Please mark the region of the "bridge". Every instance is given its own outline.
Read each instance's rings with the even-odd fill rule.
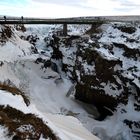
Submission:
[[[67,34],[67,25],[70,24],[83,24],[96,25],[104,22],[102,21],[104,20],[100,20],[99,18],[88,19],[84,18],[70,18],[54,19],[48,19],[32,18],[22,18],[24,17],[18,18],[7,18],[4,16],[5,17],[0,17],[0,24],[62,24],[63,26],[63,35],[66,36]],[[104,21],[105,23],[105,20]]]

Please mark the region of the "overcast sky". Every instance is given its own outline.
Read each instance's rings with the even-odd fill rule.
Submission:
[[[87,16],[95,16],[114,15],[140,15],[140,0],[0,0],[0,15],[20,16],[33,17],[59,17],[68,17]]]

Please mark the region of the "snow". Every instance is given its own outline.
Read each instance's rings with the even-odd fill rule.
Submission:
[[[73,96],[66,97],[66,95],[72,84],[66,79],[63,76],[63,82],[59,83],[58,85],[54,84],[55,79],[56,78],[47,80],[43,79],[40,78],[40,75],[37,75],[35,71],[34,75],[32,72],[32,67],[34,66],[31,66],[31,72],[28,71],[30,79],[30,88],[32,100],[33,103],[37,105],[37,109],[42,111],[40,112],[48,112],[53,113],[54,117],[49,114],[51,119],[55,121],[57,126],[57,120],[58,118],[60,122],[62,120],[54,114],[65,114],[70,111],[74,114],[74,116],[78,118],[83,124],[85,126],[94,134],[98,135],[101,139],[112,139],[119,140],[125,138],[128,140],[132,140],[131,133],[130,135],[130,130],[125,126],[124,126],[122,122],[125,117],[127,118],[127,113],[122,115],[120,110],[113,115],[112,117],[108,117],[105,121],[101,122],[97,121],[93,119],[93,115],[88,114],[82,108],[83,108],[88,105],[80,105],[82,104],[77,102],[71,97]],[[130,45],[134,47],[134,44],[126,42],[126,39],[121,37],[121,35],[124,35],[130,38],[130,37],[136,39],[138,36],[138,32],[137,32],[131,36],[125,33],[123,33],[119,30],[112,27],[113,24],[109,25],[110,24],[103,26],[104,30],[103,35],[99,41],[101,44],[105,44],[109,45],[113,42],[120,43],[122,43],[130,47]],[[124,50],[120,48],[114,47],[113,50],[114,54],[110,53],[107,49],[102,46],[99,46],[101,47],[95,50],[102,55],[105,59],[110,60],[120,60],[124,63],[122,69],[126,70],[130,67],[134,66],[135,65],[139,67],[139,62],[132,59],[129,59],[123,56],[123,54]],[[74,53],[72,52],[76,52],[76,50],[77,46],[63,47],[63,45],[59,47],[64,56],[63,62],[67,64],[69,64],[69,66],[74,65],[76,59]],[[87,73],[93,71],[94,71],[94,67],[90,66],[91,65],[84,64],[84,69],[85,69]],[[70,34],[74,33],[78,35],[82,34],[82,32],[78,31],[79,29],[75,29],[75,27],[72,27],[69,33]],[[111,94],[113,92],[110,87],[110,83],[107,83],[107,84],[104,89],[106,92]],[[122,90],[120,90],[116,92],[114,96],[119,95],[120,95],[121,91]],[[110,37],[111,32],[115,38],[110,38]],[[115,77],[118,82],[120,83],[119,78]],[[83,46],[88,46],[87,44],[83,43]],[[120,67],[116,66],[116,69],[121,69]],[[77,75],[79,75],[79,71],[77,69]],[[112,84],[113,87],[116,88],[115,85]],[[135,47],[137,48],[138,46],[137,44]],[[42,107],[42,103],[44,107],[43,109]],[[130,116],[131,120],[133,116]],[[49,70],[46,70],[46,74],[47,72]],[[27,65],[31,65],[33,64],[29,64]],[[35,81],[39,81],[38,83]],[[57,94],[54,93],[57,92]],[[128,110],[128,108],[125,109]],[[49,108],[51,107],[52,109]]]
[[[14,67],[14,64],[6,62],[4,62],[4,63],[0,68],[0,80],[1,78],[0,82],[2,83],[8,80],[8,79],[13,83],[15,84],[13,85],[19,86],[20,82],[20,81],[16,76],[16,75],[13,71],[12,67]]]
[[[43,138],[42,135],[41,135],[39,140],[51,140],[49,138],[47,139]]]
[[[63,78],[61,82],[57,84],[55,82],[59,76],[56,72],[54,72],[48,68],[45,71],[45,73],[43,73],[42,72],[39,67],[39,65],[35,64],[32,62],[24,62],[25,68],[24,68],[26,75],[24,78],[27,77],[29,77],[29,87],[31,102],[34,104],[36,104],[37,109],[43,112],[47,112],[55,114],[65,114],[64,110],[67,112],[71,111],[74,114],[79,114],[78,117],[81,121],[83,119],[81,118],[89,119],[88,114],[83,108],[80,103],[78,103],[71,97],[67,97],[67,94],[72,85],[72,83],[68,80],[64,78]],[[48,76],[55,77],[50,79],[42,78],[42,74],[45,76],[43,77],[50,77]],[[21,66],[21,69],[23,73],[24,73]],[[91,124],[89,121],[88,124]],[[43,105],[43,109],[42,107]],[[83,115],[84,113],[84,117]]]
[[[107,46],[111,46],[113,42],[114,42],[126,45],[128,48],[135,49],[140,49],[139,42],[140,40],[139,35],[140,29],[135,26],[136,30],[136,32],[132,34],[129,34],[122,32],[116,28],[112,27],[116,24],[118,25],[122,25],[122,23],[111,23],[109,24],[104,24],[102,27],[103,32],[100,39],[99,40],[100,46],[101,47],[96,49],[97,52],[106,59],[110,60],[114,60],[117,59],[122,61],[122,68],[117,66],[115,66],[114,70],[116,71],[117,69],[125,71],[121,74],[127,78],[133,80],[132,82],[139,87],[140,87],[139,76],[140,78],[140,66],[139,55],[137,59],[129,58],[126,57],[122,54],[126,51],[122,48],[115,47],[114,46],[111,54]],[[102,139],[109,139],[107,138],[118,140],[122,139],[131,140],[133,139],[132,135],[129,128],[125,126],[122,122],[126,119],[138,122],[139,120],[139,112],[135,110],[134,105],[135,101],[136,102],[134,98],[130,96],[128,100],[128,104],[126,105],[119,105],[116,112],[112,115],[114,116],[109,117],[104,121],[103,122],[99,122],[95,121],[94,124],[93,128],[93,132],[95,135],[97,131],[97,134],[99,131],[101,135],[97,135]],[[122,93],[121,89],[119,90],[115,90],[115,92],[111,89],[111,85],[112,86],[116,89],[115,85],[111,83],[101,83],[104,87],[104,89],[109,95],[113,95],[115,97],[121,94]],[[129,42],[125,39],[128,38],[136,40],[138,42]],[[114,76],[118,83],[122,83],[121,82],[117,76]],[[134,70],[128,71],[129,68],[134,68],[135,66],[136,70]],[[121,37],[125,35],[125,38]],[[125,26],[127,24],[125,23],[124,23]],[[130,86],[129,84],[128,87]]]
[[[0,94],[2,98],[0,100],[0,104],[3,105],[9,105],[13,107],[13,108],[17,108],[18,110],[22,110],[23,111],[27,110],[27,108],[26,104],[25,104],[23,99],[21,95],[15,95],[15,96],[8,92],[0,90]]]
[[[9,105],[12,107],[22,111],[25,113],[33,113],[40,116],[43,120],[47,121],[47,125],[52,128],[55,133],[63,140],[72,140],[70,139],[79,140],[85,140],[83,139],[90,140],[100,140],[89,132],[88,130],[84,128],[80,122],[76,118],[67,116],[58,115],[54,115],[46,113],[42,113],[38,110],[37,110],[36,106],[32,104],[28,107],[27,107],[22,98],[20,95],[15,95],[15,96],[8,92],[0,90],[0,94],[2,98],[1,97],[0,104],[1,105]],[[3,137],[3,131],[5,130],[1,129],[3,130],[0,129],[0,133],[2,136],[0,137]],[[22,128],[19,128],[20,130],[23,129],[23,125]]]
[[[0,60],[3,61],[12,62],[16,60],[18,60],[18,58],[23,56],[26,55],[30,55],[31,53],[31,44],[28,42],[20,39],[20,37],[16,34],[15,34],[10,38],[8,38],[8,42],[7,40],[5,45],[4,43],[4,45],[0,47],[0,53],[1,51]],[[13,28],[11,27],[12,29],[10,30],[13,30]]]
[[[20,88],[25,86],[26,90],[28,91],[31,104],[27,107],[21,95],[15,95],[15,96],[8,92],[0,90],[1,99],[0,100],[0,105],[9,105],[13,107],[26,113],[32,113],[38,116],[43,119],[46,123],[53,131],[53,132],[63,140],[94,140],[99,139],[90,133],[89,131],[101,138],[101,139],[118,140],[125,138],[128,140],[132,140],[129,128],[124,126],[122,122],[125,118],[132,120],[139,120],[139,113],[135,111],[133,105],[134,103],[133,98],[129,100],[128,104],[119,106],[117,110],[114,115],[101,122],[94,120],[94,116],[95,117],[99,115],[96,109],[88,105],[75,100],[73,95],[68,96],[71,89],[73,85],[67,77],[59,69],[59,73],[57,73],[50,68],[42,69],[43,63],[38,64],[34,63],[36,59],[40,57],[46,60],[48,60],[52,51],[50,48],[46,48],[46,43],[44,40],[45,37],[50,37],[53,33],[53,31],[61,30],[63,26],[59,25],[28,25],[25,33],[18,31],[13,31],[17,33],[5,43],[7,44],[0,46],[0,60],[4,62],[4,65],[0,67],[0,82],[5,82],[8,78],[15,85]],[[126,42],[126,38],[122,38],[122,35],[140,41],[139,33],[140,29],[137,28],[137,31],[132,35],[124,33],[117,29],[113,28],[114,23],[110,24],[106,24],[102,26],[103,34],[99,41],[101,47],[95,50],[102,55],[105,59],[110,60],[121,60],[123,63],[122,69],[116,65],[115,70],[120,69],[127,70],[122,74],[130,79],[134,79],[133,81],[139,88],[140,84],[138,78],[133,77],[135,74],[139,78],[140,71],[135,72],[133,71],[128,73],[127,69],[136,65],[139,71],[140,68],[140,62],[133,59],[124,57],[123,55],[124,49],[115,47],[113,49],[114,54],[110,53],[108,49],[101,45],[102,44],[109,45],[113,42],[125,44],[128,48],[134,48],[138,49],[139,45],[135,43]],[[60,49],[64,56],[63,63],[73,66],[76,60],[75,54],[77,50],[77,46],[75,45],[68,47],[63,47],[64,44],[61,44]],[[19,38],[20,34],[26,36],[31,35],[37,35],[39,39],[36,44],[36,46],[40,53],[42,50],[47,52],[44,54],[32,54],[30,49],[32,45],[28,42]],[[69,25],[68,28],[68,33],[71,35],[83,35],[91,26],[77,25],[79,26]],[[94,63],[92,66],[84,62],[83,64],[86,74],[93,74],[94,70]],[[108,83],[102,83],[105,91],[111,95],[112,91],[110,86],[116,88],[114,84]],[[8,131],[4,128],[0,126],[0,139],[7,140],[5,136],[4,131]],[[88,42],[82,45],[88,47],[88,43],[93,43],[89,35]],[[122,90],[117,90],[114,96],[120,95],[121,91]],[[121,83],[120,79],[114,76],[119,84]],[[61,62],[53,60],[58,66]],[[128,113],[121,113],[124,108]],[[77,75],[81,75],[77,69]],[[40,140],[44,140],[45,139],[41,136]],[[81,63],[82,58],[78,58]],[[80,82],[80,76],[78,76],[79,80]],[[84,128],[85,126],[88,130]]]
[[[105,24],[101,27],[103,31],[103,33],[100,39],[99,40],[100,44],[100,48],[96,48],[97,52],[105,58],[109,60],[113,60],[117,59],[121,61],[122,61],[122,68],[117,66],[114,69],[114,70],[119,69],[124,71],[123,74],[123,76],[129,79],[132,79],[134,84],[135,84],[139,87],[140,87],[140,83],[138,78],[140,75],[140,65],[139,56],[137,56],[138,61],[132,58],[125,57],[123,54],[125,51],[123,48],[113,47],[112,51],[113,53],[114,54],[110,53],[108,48],[105,48],[103,44],[110,46],[114,42],[126,45],[128,48],[135,49],[140,49],[140,44],[139,46],[140,39],[139,35],[140,29],[136,26],[135,25],[136,31],[137,32],[130,34],[122,32],[116,28],[114,28],[114,25],[120,26],[124,24],[122,23],[112,23],[108,24]],[[126,38],[134,39],[136,41],[132,42],[128,42]],[[129,68],[134,68],[135,66],[137,70],[136,71],[132,70],[133,71],[128,71]],[[107,87],[105,87],[108,92],[108,93],[112,93],[108,87],[108,85],[105,86]],[[120,91],[118,91],[114,94],[116,95],[119,95]],[[125,26],[128,26],[126,25],[128,24],[124,23]],[[126,37],[121,37],[124,36]]]
[[[29,49],[27,50],[28,49],[25,50],[27,44],[30,48],[31,45],[30,44],[23,41],[24,42],[19,42],[19,44],[23,44],[23,46],[21,47],[22,46],[15,47],[15,44],[11,43],[12,42],[7,42],[4,46],[0,47],[1,55],[0,54],[0,59],[1,61],[5,61],[10,62],[16,60],[20,57],[26,55],[24,54],[29,54],[30,50]],[[24,49],[23,47],[24,45],[25,47]]]
[[[136,30],[137,29],[135,33],[131,34],[126,33],[122,32],[116,28],[115,28],[112,26],[116,23],[113,23],[109,24],[105,24],[100,28],[105,32],[101,35],[103,36],[99,39],[99,42],[111,44],[113,42],[117,43],[124,44],[129,48],[133,49],[135,48],[139,48],[140,50],[140,46],[136,44],[138,43],[135,42],[127,42],[127,38],[130,38],[135,40],[139,42],[140,40],[139,34],[140,30],[137,26]],[[122,23],[117,23],[117,25],[122,25]],[[121,37],[124,36],[126,37]],[[126,23],[125,24],[126,26]]]
[[[135,78],[133,81],[133,83],[135,83],[140,89],[140,81],[139,80]]]
[[[129,97],[129,100],[128,102],[127,105],[124,106],[124,105],[120,105],[120,106],[118,106],[119,109],[118,109],[118,112],[119,112],[118,114],[120,113],[121,114],[121,117],[123,119],[127,118],[128,120],[139,121],[139,112],[135,110],[133,105],[134,105],[135,99],[132,96]],[[124,113],[122,114],[120,113],[122,108],[123,109],[127,111],[127,113]]]
[[[99,53],[100,53],[102,57],[107,59],[108,60],[117,60],[117,57],[116,57],[110,53],[109,52],[109,51],[104,48],[101,47],[101,48],[96,49],[98,48],[94,49]]]
[[[95,70],[95,64],[93,62],[92,65],[88,65],[86,61],[83,65],[84,69],[86,74],[93,74]]]
[[[139,121],[139,112],[135,111],[134,109],[133,102],[134,104],[134,100],[131,96],[130,98],[131,98],[126,106],[121,104],[119,105],[117,110],[113,115],[113,116],[107,118],[102,122],[94,121],[93,132],[95,134],[99,132],[101,133],[99,134],[102,134],[97,136],[101,138],[102,139],[107,139],[112,140],[110,139],[120,140],[124,139],[128,140],[132,140],[133,138],[130,132],[130,129],[124,125],[123,125],[122,121],[127,118],[128,120]],[[123,111],[125,110],[126,112]]]
[[[20,36],[36,35],[39,36],[39,40],[37,41],[36,46],[39,50],[39,52],[46,47],[46,43],[44,42],[44,38],[52,35],[53,31],[56,28],[62,29],[62,26],[58,25],[57,26],[53,25],[49,26],[50,25],[40,25],[38,26],[28,25],[26,32],[16,31],[12,25],[11,26],[14,35],[5,42],[7,43],[0,47],[0,60],[5,63],[0,68],[0,82],[3,82],[9,79],[14,85],[21,89],[28,91],[28,95],[32,103],[27,107],[21,95],[14,95],[6,91],[0,90],[1,99],[0,100],[0,105],[8,106],[8,105],[16,109],[21,111],[26,114],[28,113],[32,113],[43,119],[43,120],[53,131],[60,139],[65,140],[85,140],[83,139],[90,140],[96,140],[100,139],[93,135],[86,129],[83,126],[79,120],[71,116],[64,116],[65,112],[71,111],[75,114],[87,114],[85,115],[88,119],[88,115],[78,102],[77,104],[76,101],[73,99],[66,97],[67,93],[72,85],[72,83],[67,79],[62,77],[62,80],[57,81],[60,77],[60,75],[49,68],[45,69],[41,69],[43,64],[36,64],[35,61],[39,56],[46,60],[49,59],[49,50],[47,55],[36,54],[32,54],[31,49],[32,45],[27,41],[20,39],[19,35]],[[3,133],[5,129],[1,127],[0,131],[0,135],[2,140],[7,140],[5,135]],[[23,125],[18,129],[23,129],[24,127]],[[39,140],[44,140],[42,136]],[[59,65],[61,62],[55,62]],[[80,34],[85,31],[81,30]]]
[[[6,136],[7,132],[7,129],[5,127],[1,126],[0,127],[0,140],[9,140],[11,138],[9,137]]]
[[[114,97],[118,96],[122,93],[122,89],[118,90],[115,84],[113,84],[109,82],[108,82],[103,89],[104,89],[105,92],[109,95],[113,96]],[[115,88],[115,93],[114,91],[111,87]],[[115,94],[112,94],[113,93]]]
[[[91,25],[68,25],[68,34],[71,35],[82,35],[88,30],[91,28]]]
[[[60,115],[53,115],[49,114],[48,117],[49,115],[49,119],[53,121],[54,123],[55,121],[55,125],[59,127],[61,131],[65,133],[67,135],[71,137],[71,139],[76,140],[99,140],[98,138],[94,136],[90,133],[89,134],[88,130],[83,127],[81,129],[82,124],[75,118],[71,116],[67,116],[67,117]],[[79,136],[82,138],[77,137]]]
[[[93,128],[93,132],[95,133],[100,131],[102,135],[101,136],[97,135],[102,139],[107,139],[109,137],[111,139],[119,140],[121,139],[132,140],[133,138],[130,132],[130,128],[129,130],[125,125],[123,125],[122,121],[127,118],[128,120],[139,121],[139,112],[135,111],[133,106],[134,100],[135,99],[129,99],[129,101],[127,105],[126,106],[121,104],[118,108],[116,112],[115,112],[113,116],[109,117],[103,122],[95,122]],[[109,132],[107,133],[106,134],[106,129]],[[126,110],[126,112],[122,111],[125,110]]]
[[[33,36],[37,35],[39,38],[39,40],[37,40],[36,45],[37,48],[41,49],[46,48],[47,50],[46,45],[46,44],[44,40],[45,37],[50,37],[50,39],[53,33],[56,29],[57,27],[57,29],[60,28],[61,30],[61,25],[35,25],[37,26],[30,25],[26,25],[27,31],[23,34],[24,36],[27,35],[25,36],[31,35],[35,35]],[[21,34],[21,32],[16,32],[19,34]],[[53,31],[52,29],[53,27]]]
[[[74,54],[75,52],[76,54],[77,48],[76,46],[73,47],[67,47],[69,48],[65,47],[61,47],[60,50],[61,50],[63,55],[64,55],[63,62],[65,64],[67,64],[73,66],[75,62],[76,58]]]
[[[34,127],[31,125],[22,125],[18,127],[17,130],[21,132],[29,132],[33,134],[34,136],[35,132],[33,130]]]

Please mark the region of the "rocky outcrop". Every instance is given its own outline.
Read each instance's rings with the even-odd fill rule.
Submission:
[[[139,28],[133,25],[125,23],[104,23],[97,25],[93,25],[91,29],[85,34],[80,36],[78,35],[72,35],[65,37],[59,37],[54,35],[50,38],[44,39],[46,43],[46,49],[51,50],[50,56],[51,60],[45,60],[42,58],[38,58],[35,63],[42,63],[42,67],[46,69],[50,66],[54,71],[59,73],[58,68],[61,68],[63,72],[62,75],[67,77],[74,83],[75,87],[75,91],[74,95],[75,99],[91,105],[95,106],[99,112],[100,116],[95,119],[101,121],[110,118],[116,118],[116,112],[119,112],[120,122],[131,129],[132,135],[136,133],[139,135],[139,133],[135,132],[135,127],[140,124],[138,119],[133,119],[134,115],[132,115],[127,106],[132,105],[131,109],[135,112],[139,113],[140,109],[140,97],[139,99],[140,89],[139,83],[140,79],[140,65],[139,61],[140,57],[140,53],[139,44],[140,40],[138,32],[139,32]],[[60,60],[63,65],[59,65],[55,62]],[[132,96],[133,102],[130,102],[131,98]],[[121,105],[122,109],[120,111],[119,109]]]
[[[35,116],[36,115],[30,113],[28,114],[23,113],[23,112],[9,106],[3,107],[5,106],[0,106],[0,125],[1,125],[5,126],[8,130],[8,134],[7,134],[9,137],[12,136],[12,140],[30,139],[34,139],[39,140],[41,136],[41,135],[46,139],[58,140],[60,138],[57,138],[50,128],[39,118]],[[14,121],[17,120],[19,121]]]
[[[42,67],[42,69],[45,68],[43,69],[51,68],[53,71],[58,72],[58,68],[56,64],[57,63],[52,62],[51,59],[46,60],[40,57],[36,59],[35,62],[37,64],[42,63],[41,69]]]
[[[5,44],[9,37],[10,39],[12,35],[12,30],[10,26],[6,25],[1,25],[0,28],[0,43],[1,45]]]
[[[25,32],[26,30],[26,26],[25,28],[24,24],[18,24],[14,25],[14,26],[17,31],[20,31]]]
[[[120,44],[120,43],[113,42],[113,45],[117,47],[122,48],[124,51],[123,56],[130,58],[132,58],[136,60],[137,61],[140,57],[140,49],[138,48],[130,48],[124,44]]]
[[[106,95],[104,91],[104,90],[101,89],[91,88],[87,85],[85,84],[82,85],[81,83],[77,83],[76,88],[75,86],[76,90],[75,98],[89,104],[93,104],[98,110],[100,114],[101,115],[97,118],[96,119],[101,121],[105,119],[106,117],[106,116],[114,114],[112,112],[114,111],[118,104],[117,99],[112,96]]]
[[[103,120],[109,115],[113,115],[114,110],[116,110],[118,105],[121,104],[127,105],[129,100],[129,96],[134,96],[135,102],[133,105],[138,112],[139,108],[139,86],[135,85],[134,79],[139,79],[139,56],[140,52],[139,48],[133,45],[134,42],[138,46],[139,40],[133,36],[133,38],[128,35],[133,34],[138,30],[136,27],[130,25],[128,26],[116,24],[102,26],[108,26],[108,27],[112,26],[112,31],[117,29],[120,34],[121,42],[114,41],[116,40],[114,32],[107,31],[103,29],[100,30],[100,32],[94,32],[84,41],[84,36],[79,38],[67,39],[63,39],[59,41],[63,43],[62,46],[67,46],[67,50],[71,49],[74,50],[75,45],[77,48],[77,50],[68,54],[73,55],[73,59],[63,54],[63,58],[67,60],[73,61],[73,64],[67,63],[63,63],[64,67],[62,70],[69,75],[70,79],[77,83],[75,87],[76,89],[75,94],[75,98],[82,101],[87,103],[96,106],[100,114],[99,120]],[[100,25],[94,28],[96,29],[100,29]],[[89,39],[92,39],[92,43],[89,43]],[[131,47],[131,43],[133,46],[135,47]],[[101,30],[104,32],[101,33]]]
[[[113,26],[115,27],[113,28],[116,28],[120,30],[121,32],[125,32],[126,33],[131,34],[136,32],[136,28],[131,25],[132,26],[128,26],[124,25],[118,26],[117,24]]]
[[[28,41],[35,46],[35,45],[37,41],[38,40],[39,40],[38,36],[36,35],[28,35],[26,39]]]
[[[124,122],[129,128],[132,134],[132,137],[137,140],[139,140],[140,138],[140,121],[126,120],[128,119],[124,120]]]

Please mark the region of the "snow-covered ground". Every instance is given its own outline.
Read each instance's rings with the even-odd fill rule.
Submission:
[[[102,24],[101,28],[101,32],[90,35],[85,35],[85,32],[90,29],[90,25],[68,25],[68,34],[75,38],[67,45],[65,44],[68,38],[69,37],[60,37],[60,47],[59,48],[63,55],[63,60],[56,60],[52,58],[54,48],[49,44],[53,38],[52,35],[62,30],[62,25],[26,25],[26,32],[18,31],[12,25],[11,27],[12,33],[13,31],[12,37],[5,39],[6,43],[0,46],[0,61],[2,66],[0,66],[0,83],[7,82],[9,79],[12,84],[25,92],[30,101],[30,106],[26,105],[21,95],[14,95],[6,91],[0,90],[1,99],[0,100],[0,105],[10,106],[25,113],[32,113],[42,118],[58,137],[63,140],[95,140],[100,138],[102,140],[135,140],[131,133],[131,130],[122,122],[126,119],[138,122],[139,120],[139,112],[135,110],[134,106],[135,100],[132,94],[128,99],[127,104],[119,104],[114,112],[112,116],[108,116],[105,120],[100,121],[94,119],[99,117],[99,113],[94,106],[79,101],[74,98],[75,88],[75,83],[70,80],[70,76],[72,79],[72,73],[75,69],[76,76],[78,77],[78,82],[81,82],[81,78],[83,73],[90,76],[96,76],[97,61],[106,62],[122,62],[122,67],[118,64],[114,66],[110,66],[109,70],[122,71],[121,73],[124,77],[121,79],[118,75],[113,75],[114,79],[118,82],[114,83],[110,81],[99,83],[104,80],[96,78],[97,85],[91,85],[91,89],[102,89],[107,95],[115,98],[121,96],[124,89],[123,86],[130,87],[129,83],[126,85],[120,81],[124,78],[131,80],[138,87],[140,87],[140,83],[139,79],[140,75],[140,63],[139,54],[134,57],[128,57],[124,56],[126,49],[139,50],[140,48],[139,44],[140,40],[139,34],[140,30],[138,25],[126,25],[129,27],[135,27],[136,31],[132,34],[121,31],[120,26],[125,26],[125,23],[118,23]],[[95,52],[98,57],[90,65],[86,59],[87,57],[81,55],[86,49],[90,49]],[[8,130],[2,126],[0,129],[0,136],[2,140],[7,140],[4,132]],[[62,66],[62,62],[67,65],[68,71],[65,73],[61,70]],[[51,66],[44,66],[50,61],[51,60]],[[34,46],[36,47],[38,52],[34,53],[35,50]],[[97,43],[99,43],[97,47],[93,46]],[[121,88],[119,90],[118,88],[119,83]],[[125,50],[121,45],[125,45]],[[98,138],[92,134],[98,135]],[[134,94],[137,92],[133,89]],[[92,55],[88,54],[92,59]],[[5,27],[1,26],[2,30]],[[43,140],[42,135],[40,140]],[[120,44],[120,47],[116,46]]]
[[[3,83],[9,80],[13,85],[27,92],[27,96],[29,97],[30,103],[29,107],[26,105],[21,95],[14,95],[7,91],[0,90],[1,99],[0,100],[0,105],[9,106],[21,111],[26,114],[27,113],[32,113],[37,115],[45,121],[47,126],[49,126],[58,137],[63,140],[98,140],[98,138],[92,134],[86,129],[83,126],[79,120],[72,116],[64,116],[65,112],[71,111],[74,114],[85,114],[85,117],[88,118],[88,113],[83,109],[79,103],[75,102],[73,98],[71,99],[65,96],[72,84],[67,78],[60,79],[60,75],[56,72],[49,68],[46,69],[42,68],[42,64],[36,64],[35,61],[38,57],[43,57],[46,61],[50,57],[39,54],[34,54],[32,51],[33,47],[34,46],[27,41],[20,39],[20,36],[24,35],[24,33],[20,31],[15,31],[14,26],[10,26],[13,34],[11,38],[5,37],[6,42],[0,48],[0,59],[1,63],[0,72],[0,82]],[[52,28],[56,28],[52,26],[44,26],[36,27],[32,26],[27,28],[28,29],[24,36],[31,34],[36,34],[39,36],[39,40],[36,45],[39,49],[45,48],[43,42],[44,37],[48,36]],[[13,139],[6,136],[5,132],[7,128],[0,127],[0,139],[4,140]],[[1,28],[5,28],[2,25]],[[43,137],[39,139],[43,140]]]
[[[0,101],[0,105],[8,106],[6,105],[8,105],[25,113],[33,113],[37,115],[43,119],[46,123],[55,133],[60,139],[65,140],[72,140],[70,139],[79,140],[98,140],[98,138],[91,134],[88,130],[84,128],[80,122],[76,118],[68,116],[58,115],[60,114],[55,115],[45,112],[44,113],[36,108],[37,105],[32,103],[31,104],[31,105],[27,107],[23,100],[23,98],[19,95],[12,95],[12,94],[5,91],[1,91],[0,89],[1,100]],[[3,140],[7,140],[11,138],[6,138],[6,129],[1,127],[0,132],[0,138]],[[40,140],[42,140],[41,138]]]

